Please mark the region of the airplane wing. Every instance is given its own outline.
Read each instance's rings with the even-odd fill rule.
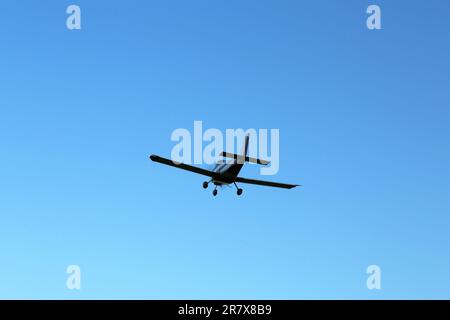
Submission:
[[[282,188],[289,189],[295,188],[296,187],[301,185],[290,184],[280,183],[268,181],[259,180],[243,178],[241,177],[237,177],[235,181],[238,182],[252,184],[266,186]]]
[[[152,161],[167,165],[178,168],[196,173],[214,178],[217,177],[217,173],[212,171],[207,170],[197,167],[181,163],[179,164],[174,163],[172,160],[168,159],[155,155],[151,155],[150,158]]]

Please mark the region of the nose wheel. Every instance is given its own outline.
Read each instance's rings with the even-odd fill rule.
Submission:
[[[202,185],[204,189],[207,189],[208,188],[208,184],[209,184],[206,180],[205,183],[204,181]]]
[[[238,196],[242,195],[243,191],[243,189],[239,188],[235,182],[234,183],[234,184],[237,190],[237,194]]]

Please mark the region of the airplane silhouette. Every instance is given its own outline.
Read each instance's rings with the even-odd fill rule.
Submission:
[[[212,178],[208,181],[203,182],[203,188],[207,190],[209,183],[213,183],[215,187],[213,191],[213,195],[216,196],[218,192],[216,187],[226,185],[234,184],[237,190],[237,195],[241,195],[243,193],[243,189],[239,188],[236,183],[243,183],[282,188],[291,189],[301,185],[289,184],[267,181],[243,178],[244,177],[237,177],[245,162],[250,162],[262,165],[267,165],[271,162],[246,156],[248,153],[249,135],[246,134],[242,155],[225,152],[220,153],[222,157],[234,159],[232,162],[223,160],[217,163],[212,171],[181,163],[176,163],[169,159],[164,158],[157,155],[151,155],[150,158],[152,161],[200,174]]]

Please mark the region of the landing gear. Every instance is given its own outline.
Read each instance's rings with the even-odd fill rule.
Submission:
[[[220,187],[223,185],[219,182],[215,181],[212,183],[215,184],[215,187],[213,191],[212,192],[213,196],[217,196],[218,194],[218,189],[217,191],[218,186]],[[239,188],[235,182],[234,184],[236,188],[238,197],[239,196],[242,195],[243,191],[243,189]],[[205,181],[202,186],[203,186],[204,189],[208,188],[209,184],[212,181],[207,182]]]
[[[234,181],[234,184],[237,190],[237,195],[239,196],[243,193],[243,189],[239,188],[238,187],[236,183]]]

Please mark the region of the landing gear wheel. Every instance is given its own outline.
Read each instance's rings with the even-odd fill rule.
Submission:
[[[202,185],[204,189],[207,189],[208,187],[208,182],[205,181],[205,183],[204,181]]]
[[[213,192],[213,196],[217,196],[218,191],[216,190],[218,189],[214,189]]]
[[[239,188],[237,190],[237,195],[239,196],[243,193],[243,189]]]

